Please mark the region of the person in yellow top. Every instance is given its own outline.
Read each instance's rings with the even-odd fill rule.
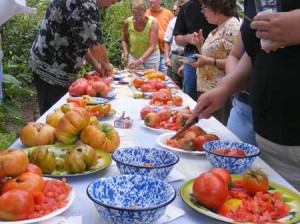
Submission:
[[[170,21],[174,16],[172,12],[165,8],[161,6],[161,0],[149,0],[150,6],[151,7],[147,9],[146,14],[146,15],[155,17],[157,20],[159,25],[159,29],[158,40],[160,51],[160,58],[159,71],[160,71],[166,74],[168,69],[166,65],[165,64],[164,43],[164,38],[167,27]]]
[[[158,47],[158,22],[154,17],[146,15],[146,3],[142,0],[132,0],[131,4],[131,8],[132,16],[126,19],[123,25],[122,42],[123,54],[122,52],[121,58],[124,62],[128,60],[128,68],[131,69],[137,68],[148,69],[153,69],[158,70],[159,66],[160,54]]]

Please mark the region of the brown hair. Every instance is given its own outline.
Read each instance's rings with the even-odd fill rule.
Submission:
[[[213,11],[222,13],[223,14],[230,17],[235,15],[236,9],[236,0],[200,0],[201,3],[210,7]]]

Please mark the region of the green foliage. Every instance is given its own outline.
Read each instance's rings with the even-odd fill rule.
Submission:
[[[17,138],[17,137],[16,133],[11,132],[13,133],[8,133],[6,134],[0,133],[0,150],[4,150],[8,148]]]
[[[113,5],[109,8],[105,10],[101,10],[101,17],[100,22],[105,42],[106,47],[109,54],[109,58],[111,63],[116,67],[124,67],[121,61],[121,57],[122,49],[121,45],[122,31],[122,26],[125,19],[131,15],[130,8],[130,0],[125,0]]]

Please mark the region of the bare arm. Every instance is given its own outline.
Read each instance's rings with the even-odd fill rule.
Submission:
[[[170,57],[171,45],[170,47],[171,43],[166,41],[164,43],[164,47],[165,61],[165,65],[169,67],[172,66]]]
[[[296,9],[288,12],[270,13],[261,14],[256,16],[250,26],[254,29],[258,29],[256,34],[258,38],[270,40],[273,42],[268,45],[263,47],[263,50],[267,51],[274,50],[284,46],[288,46],[300,44],[300,9]]]
[[[128,57],[128,51],[129,41],[128,24],[128,20],[126,19],[123,25],[122,30],[122,46],[123,52],[121,56],[121,58],[123,61],[127,61]]]
[[[227,74],[228,74],[235,69],[236,66],[243,55],[244,53],[243,49],[242,51],[243,45],[241,35],[241,34],[239,31],[237,39],[226,61],[225,69],[226,73]]]
[[[187,45],[187,44],[194,45],[195,45],[194,34],[188,34],[184,35],[177,35],[175,38],[176,44],[180,46],[184,46],[183,47]]]
[[[99,73],[103,76],[108,76],[112,75],[112,71],[113,67],[112,66],[109,62],[105,45],[101,44],[100,45],[96,45],[90,46],[86,56],[89,63],[93,64],[99,69]],[[97,64],[99,65],[95,65],[95,63]]]

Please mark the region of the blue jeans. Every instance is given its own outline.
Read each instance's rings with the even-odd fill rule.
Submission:
[[[233,98],[232,103],[232,108],[230,112],[230,115],[228,119],[227,128],[241,140],[241,141],[257,146],[257,144],[255,138],[255,133],[253,129],[252,108],[251,106],[240,101],[235,98]]]
[[[160,58],[159,67],[159,71],[160,71],[165,74],[167,74],[168,67],[165,65],[165,56],[163,52],[161,53],[160,54]]]
[[[183,92],[189,95],[193,100],[197,101],[197,79],[196,68],[195,68],[188,64],[184,63],[184,71],[183,88]],[[190,55],[186,55],[187,57]]]
[[[3,72],[2,63],[3,53],[1,49],[0,51],[0,104],[2,103],[3,97],[2,88],[3,76]]]

